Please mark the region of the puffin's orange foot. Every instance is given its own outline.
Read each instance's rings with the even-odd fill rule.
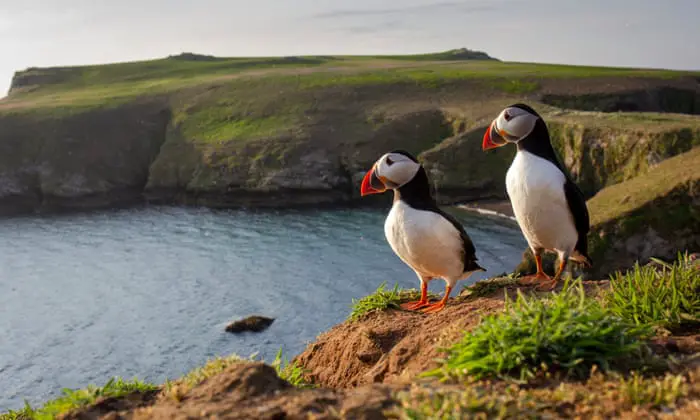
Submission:
[[[400,305],[401,308],[405,310],[411,311],[426,307],[430,305],[428,301],[426,300],[421,300],[417,301],[407,302]]]
[[[536,289],[538,290],[545,291],[550,291],[555,289],[558,281],[555,277],[554,279],[550,279],[539,283]]]
[[[530,285],[551,282],[552,280],[546,273],[542,272],[536,273],[538,274],[525,276],[518,280],[519,285]]]
[[[445,303],[444,301],[440,301],[433,304],[429,304],[428,306],[421,310],[421,312],[426,313],[435,313],[440,311],[445,308]]]

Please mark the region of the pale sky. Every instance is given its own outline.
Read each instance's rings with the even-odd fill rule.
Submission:
[[[687,69],[700,70],[700,0],[464,0],[460,1],[422,0],[197,0],[0,0],[0,97],[7,91],[13,72],[27,67],[87,64],[159,58],[184,51],[221,56],[252,56],[326,54],[397,54],[431,52],[463,47],[480,50],[507,61],[516,61]]]

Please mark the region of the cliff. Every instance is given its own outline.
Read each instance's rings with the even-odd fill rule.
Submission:
[[[590,239],[590,256],[599,262],[594,272],[599,275],[631,267],[636,260],[647,261],[652,257],[669,259],[674,257],[678,250],[700,250],[700,147],[662,162],[646,173],[622,183],[603,189],[588,202],[593,227]]]
[[[31,69],[17,74],[10,95],[0,103],[0,208],[4,213],[66,208],[106,206],[143,201],[200,204],[215,206],[284,206],[350,202],[358,198],[357,183],[360,175],[380,154],[398,146],[419,155],[430,172],[441,203],[504,197],[503,175],[513,151],[480,152],[479,141],[486,123],[505,105],[525,100],[541,111],[549,123],[557,147],[575,177],[590,197],[600,189],[645,171],[650,165],[700,144],[700,126],[697,119],[679,113],[696,114],[700,89],[697,73],[506,63],[458,50],[440,54],[388,57],[294,57],[247,59],[229,59],[185,54],[155,61],[69,68]],[[655,113],[600,113],[631,108]],[[590,111],[562,110],[555,105]]]

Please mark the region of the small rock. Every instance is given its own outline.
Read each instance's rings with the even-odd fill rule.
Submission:
[[[247,331],[254,332],[260,332],[268,328],[273,322],[275,318],[271,318],[260,316],[254,315],[231,323],[225,328],[226,332],[235,333],[239,333]]]

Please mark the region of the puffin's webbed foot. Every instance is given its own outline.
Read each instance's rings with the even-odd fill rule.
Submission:
[[[538,285],[537,290],[551,291],[555,289],[559,279],[560,279],[565,268],[568,260],[568,254],[565,254],[560,257],[560,264],[558,269],[554,277],[545,281],[543,281]]]
[[[420,311],[426,313],[435,313],[441,311],[445,306],[451,292],[452,288],[451,286],[447,285],[444,297],[438,302],[429,305],[425,308]]]
[[[550,285],[554,280],[555,285],[557,279],[553,280],[547,274],[543,270],[542,263],[541,250],[534,251],[537,270],[536,274],[532,275],[525,276],[517,281],[521,285]],[[538,290],[541,286],[538,286]]]
[[[428,306],[421,310],[421,312],[426,313],[435,313],[441,311],[445,306],[445,299],[442,300],[432,304],[429,304]]]
[[[426,307],[430,305],[429,301],[427,299],[425,300],[421,300],[403,303],[400,306],[402,309],[411,311]]]
[[[556,278],[548,278],[550,279],[540,282],[536,288],[537,290],[544,291],[550,291],[556,288],[557,282],[558,284],[558,279]]]
[[[421,277],[421,298],[417,301],[412,301],[404,303],[400,305],[401,309],[411,311],[419,309],[427,306],[430,304],[428,298],[428,281],[431,279],[426,277]]]
[[[525,276],[519,279],[518,282],[521,285],[530,285],[550,282],[553,280],[546,273],[542,272],[538,272],[537,274]]]

